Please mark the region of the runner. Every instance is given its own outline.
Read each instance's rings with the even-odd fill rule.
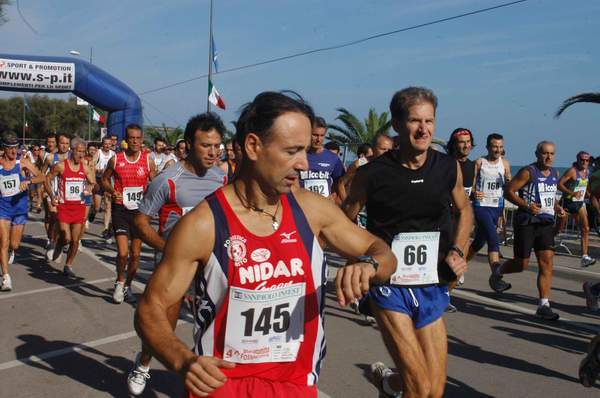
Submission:
[[[42,171],[43,174],[48,174],[52,167],[56,164],[68,158],[69,146],[70,139],[63,133],[56,135],[50,133],[47,138],[47,146],[48,150]],[[47,196],[45,203],[45,225],[48,236],[48,241],[46,255],[47,260],[51,261],[54,256],[54,250],[56,246],[59,231],[59,227],[57,219],[57,208],[51,202],[50,197]],[[54,192],[54,196],[58,196],[58,182],[56,178],[49,182]]]
[[[93,202],[93,194],[88,195],[84,195],[83,198],[85,206],[85,227],[81,230],[81,237],[89,227],[89,223],[94,221],[96,213],[95,208],[92,206]],[[83,161],[86,165],[90,167],[94,170],[95,164],[95,160],[98,149],[97,144],[91,142],[87,144],[87,149],[84,156]],[[95,187],[95,184],[90,186]]]
[[[340,195],[340,198],[343,202],[346,198],[347,194],[350,190],[352,181],[358,168],[359,167],[367,163],[372,159],[380,156],[393,148],[393,139],[385,134],[378,134],[373,141],[373,146],[364,143],[365,147],[358,147],[357,154],[358,158],[349,166],[345,174],[340,179],[338,186],[338,191]]]
[[[154,151],[150,155],[150,159],[155,163],[156,167],[157,173],[161,173],[165,166],[165,164],[172,158],[166,153],[167,147],[167,143],[165,139],[161,137],[156,137],[154,140]]]
[[[100,149],[96,154],[95,162],[96,180],[99,183],[95,185],[94,194],[94,212],[97,213],[101,207],[102,201],[104,201],[103,230],[101,234],[102,238],[106,240],[111,239],[110,223],[111,219],[111,198],[109,193],[105,191],[101,182],[102,180],[102,176],[107,167],[109,160],[115,156],[115,152],[111,149],[112,140],[108,137],[104,137],[102,140],[102,144]]]
[[[170,235],[163,259],[155,271],[137,308],[136,327],[144,341],[167,367],[181,374],[191,397],[317,397],[316,384],[325,347],[322,318],[325,277],[325,265],[317,237],[322,238],[341,252],[356,258],[366,253],[368,263],[359,263],[343,268],[337,278],[339,303],[345,305],[368,289],[369,280],[382,282],[388,278],[395,265],[395,258],[383,242],[352,224],[333,203],[305,190],[295,189],[299,171],[307,169],[306,147],[310,144],[312,109],[302,101],[279,93],[266,92],[259,95],[243,109],[237,125],[239,141],[245,153],[235,182],[220,189],[181,219]],[[195,347],[193,353],[173,332],[166,313],[179,303],[193,279],[198,295],[195,302]]]
[[[582,255],[581,262],[581,267],[586,267],[595,264],[596,260],[590,257],[588,253],[590,227],[589,226],[586,206],[584,205],[586,198],[591,197],[588,190],[589,172],[588,168],[590,160],[590,154],[584,151],[580,151],[576,156],[577,160],[573,164],[563,175],[558,182],[558,189],[563,193],[562,202],[562,206],[565,211],[574,216],[579,225],[581,236],[580,242]],[[568,217],[559,217],[557,221],[557,233],[563,231],[567,223]]]
[[[167,161],[164,168],[165,169],[183,160],[187,157],[188,152],[186,143],[184,139],[179,139],[181,140],[178,140],[175,146],[175,156]]]
[[[170,232],[179,219],[217,189],[226,183],[226,175],[220,168],[215,166],[223,134],[226,130],[220,118],[214,113],[206,113],[193,117],[188,121],[185,131],[185,140],[191,149],[189,156],[163,172],[148,185],[148,189],[139,207],[139,212],[135,217],[134,223],[140,234],[142,241],[161,253],[164,249],[165,242]],[[149,365],[152,357],[150,351],[142,345],[142,352],[137,354],[135,364],[128,376],[128,387],[131,394],[140,396],[150,378]],[[177,305],[169,314],[169,321],[174,329],[179,313],[179,309]],[[159,233],[150,225],[153,217],[159,217]]]
[[[390,245],[398,260],[398,266],[389,283],[370,288],[369,297],[386,346],[399,372],[395,374],[380,361],[371,365],[373,381],[384,397],[408,396],[413,397],[441,397],[445,388],[447,355],[447,336],[442,315],[449,302],[447,283],[466,272],[467,264],[463,258],[472,226],[472,213],[469,202],[464,192],[460,167],[453,158],[430,148],[435,131],[437,99],[431,90],[419,87],[408,87],[396,93],[390,103],[393,129],[398,133],[399,149],[388,152],[358,169],[349,197],[343,204],[344,212],[352,220],[366,203],[368,216],[366,229]],[[450,205],[452,200],[459,215],[454,232]]]
[[[518,207],[514,220],[514,259],[495,266],[489,280],[490,286],[494,291],[499,292],[506,291],[511,286],[502,280],[503,274],[521,272],[527,268],[532,248],[534,250],[538,264],[538,273],[537,284],[540,300],[536,315],[544,320],[557,320],[560,316],[550,308],[549,298],[552,281],[552,275],[554,252],[554,234],[553,230],[556,212],[561,216],[565,213],[556,201],[556,196],[559,174],[557,170],[552,167],[555,155],[555,145],[548,141],[543,141],[537,144],[536,153],[537,161],[519,170],[517,176],[505,186],[505,197]]]
[[[133,224],[134,217],[147,186],[148,180],[152,180],[156,175],[156,167],[150,156],[141,153],[141,146],[143,139],[143,132],[141,126],[134,124],[129,124],[125,130],[127,149],[118,153],[109,160],[107,167],[102,176],[102,183],[104,190],[110,194],[113,200],[112,213],[112,223],[117,244],[117,255],[116,259],[117,271],[117,277],[113,294],[114,303],[121,304],[125,298],[132,301],[133,295],[130,287],[136,272],[141,252],[141,240]],[[114,177],[114,187],[110,181]]]
[[[463,179],[463,185],[465,193],[469,200],[471,197],[475,173],[475,162],[468,158],[474,146],[475,146],[472,132],[468,129],[460,127],[452,132],[447,143],[448,154],[457,160],[460,166]],[[449,293],[457,286],[464,284],[464,273],[457,281],[449,283]],[[452,313],[457,312],[457,308],[451,303],[451,299],[445,311]],[[458,222],[459,213],[453,213],[453,222]]]
[[[235,148],[236,144],[233,139],[229,139],[224,143],[225,157],[225,161],[221,164],[221,168],[227,175],[228,181],[232,181],[238,166],[238,161],[236,157],[236,152]]]
[[[86,210],[85,197],[90,196],[95,182],[94,168],[87,164],[84,159],[86,152],[86,142],[78,137],[71,139],[71,154],[70,159],[66,159],[55,165],[47,176],[45,184],[46,191],[50,198],[53,206],[57,208],[57,218],[59,225],[60,233],[53,257],[53,261],[58,261],[61,256],[63,247],[69,247],[63,272],[65,276],[75,278],[72,266],[79,247],[79,243],[86,217]],[[58,178],[58,194],[56,197],[49,182]]]
[[[300,186],[306,189],[317,193],[334,201],[337,201],[337,195],[334,191],[334,187],[337,183],[339,178],[343,176],[344,172],[344,167],[339,157],[330,151],[324,149],[324,139],[326,134],[327,124],[323,118],[317,117],[314,124],[311,137],[310,149],[308,153],[308,159],[309,165],[307,170],[300,172]]]
[[[499,252],[498,220],[502,214],[504,206],[503,190],[506,183],[511,181],[510,164],[502,155],[504,145],[503,136],[496,133],[488,134],[486,142],[487,155],[476,160],[475,165],[475,178],[473,194],[473,206],[476,225],[475,236],[467,254],[467,261],[471,260],[483,246],[487,243],[488,257],[488,263],[491,271],[498,267],[500,259]],[[497,292],[507,290],[512,286],[500,279],[496,279],[494,283]]]
[[[13,263],[15,252],[20,245],[25,224],[27,220],[28,202],[27,190],[31,184],[39,183],[44,180],[44,176],[31,162],[27,157],[17,158],[18,139],[15,133],[11,131],[5,131],[2,135],[2,145],[4,153],[0,159],[0,261],[3,276],[0,291],[10,291],[13,287],[8,265]],[[26,178],[25,171],[30,175],[30,179]]]

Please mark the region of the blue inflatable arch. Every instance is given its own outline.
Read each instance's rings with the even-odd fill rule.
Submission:
[[[108,112],[107,125],[109,134],[117,135],[120,142],[124,137],[124,130],[127,125],[133,123],[142,125],[142,107],[140,98],[134,91],[125,84],[96,66],[79,58],[4,54],[0,54],[0,90],[24,92],[49,92],[58,93],[71,92],[95,106]]]

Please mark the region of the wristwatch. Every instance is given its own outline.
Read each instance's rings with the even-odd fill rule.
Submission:
[[[462,258],[466,257],[465,256],[463,251],[456,245],[455,245],[450,248],[450,251],[454,251]]]
[[[358,257],[357,258],[358,262],[362,262],[371,264],[375,270],[376,272],[379,266],[379,265],[378,261],[373,258],[372,256],[368,255],[363,255]]]

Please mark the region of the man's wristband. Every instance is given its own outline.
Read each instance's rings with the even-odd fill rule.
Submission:
[[[466,257],[465,256],[463,251],[456,245],[455,245],[451,247],[450,251],[454,251],[455,252],[462,258]]]
[[[362,255],[364,256],[360,256],[356,259],[360,262],[368,263],[372,265],[376,272],[380,264],[371,256],[367,255]]]

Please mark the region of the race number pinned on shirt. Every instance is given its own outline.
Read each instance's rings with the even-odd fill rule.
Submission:
[[[137,210],[139,203],[142,199],[143,195],[143,187],[127,187],[123,189],[123,203],[124,207],[130,210]]]
[[[556,192],[552,191],[548,192],[544,192],[540,191],[539,194],[540,199],[541,203],[541,208],[540,212],[545,214],[554,215],[554,207]]]
[[[84,187],[84,181],[66,181],[65,186],[65,197],[66,201],[82,201],[82,195]]]
[[[464,189],[465,193],[468,198],[471,196],[472,189],[472,185],[471,187],[464,187]]]
[[[304,181],[304,188],[311,191],[321,195],[325,197],[329,197],[330,195],[328,180],[324,179],[308,179]]]
[[[496,178],[482,178],[482,191],[484,195],[483,199],[480,202],[481,206],[488,207],[499,207],[500,199],[503,194],[503,180]]]
[[[572,199],[572,202],[583,202],[585,198],[585,193],[587,189],[587,185],[577,185],[573,191],[575,194]]]
[[[12,174],[5,176],[0,176],[0,192],[3,197],[10,197],[15,195],[19,193],[20,183],[20,179],[19,174],[15,173],[16,174]]]
[[[296,360],[299,348],[304,336],[304,311],[305,283],[298,283],[282,288],[256,291],[235,287],[230,287],[223,359],[238,363],[292,362]]]
[[[390,279],[390,283],[398,285],[414,285],[433,284],[439,282],[437,269],[438,263],[439,238],[440,232],[412,232],[410,233],[400,233],[394,237],[391,247],[397,259],[397,267],[395,272]]]

